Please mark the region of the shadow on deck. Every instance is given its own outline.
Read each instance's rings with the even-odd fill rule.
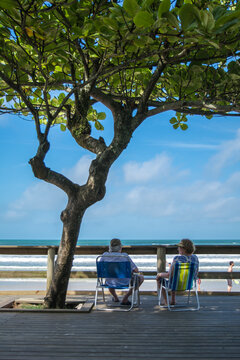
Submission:
[[[102,359],[106,360],[127,359],[219,359],[240,359],[240,305],[239,296],[226,296],[200,296],[201,310],[194,312],[181,312],[175,313],[158,309],[156,296],[141,295],[141,307],[130,312],[111,312],[93,311],[89,313],[24,313],[8,312],[0,313],[0,360],[49,360]]]

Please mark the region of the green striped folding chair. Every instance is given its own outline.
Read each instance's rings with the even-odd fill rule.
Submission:
[[[175,262],[171,267],[170,271],[169,280],[163,278],[158,293],[158,303],[160,307],[164,307],[161,304],[161,297],[163,289],[166,292],[167,306],[170,311],[174,310],[175,311],[199,310],[200,306],[197,288],[196,284],[197,274],[198,269],[196,264],[189,262],[190,263],[185,263]],[[173,305],[171,307],[169,300],[169,291],[182,292],[188,291],[187,301],[183,304]],[[190,303],[191,293],[195,293],[196,301],[196,307],[192,307]]]

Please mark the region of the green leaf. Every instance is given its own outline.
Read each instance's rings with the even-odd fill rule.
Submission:
[[[16,0],[1,0],[0,4],[0,8],[6,9],[10,9],[11,10],[16,8],[18,4]]]
[[[173,26],[172,27],[177,29],[178,31],[179,29],[179,23],[175,15],[170,12],[169,12],[166,17],[167,17],[167,18],[169,25]]]
[[[204,28],[207,28],[208,22],[208,15],[207,11],[202,11],[201,14],[201,23]]]
[[[6,97],[6,101],[9,102],[12,100],[14,96],[12,95],[7,95]]]
[[[65,99],[66,95],[64,93],[60,93],[60,95],[58,97],[59,102],[61,102]]]
[[[0,105],[1,107],[4,102],[4,99],[0,99]]]
[[[59,102],[57,98],[55,96],[51,101],[51,105],[55,107],[58,107],[59,106]]]
[[[63,124],[61,124],[60,127],[61,131],[66,131],[66,126]]]
[[[100,122],[99,121],[95,121],[95,128],[98,130],[102,130],[100,131],[104,130],[104,128]]]
[[[143,0],[142,4],[142,8],[144,9],[148,9],[152,4],[155,0]]]
[[[188,129],[188,125],[184,123],[180,123],[180,125],[181,129],[185,131],[186,130]]]
[[[191,4],[184,4],[181,8],[179,12],[179,16],[181,21],[182,27],[183,29],[187,29],[189,25],[193,24],[192,23],[195,19],[195,10],[193,5]]]
[[[213,41],[209,40],[208,39],[208,43],[212,45],[214,48],[219,49],[220,49],[220,48],[219,44]]]
[[[213,118],[213,115],[206,115],[206,118],[210,120],[211,119]]]
[[[146,28],[151,26],[154,22],[154,20],[152,16],[149,12],[145,11],[139,11],[136,16],[135,16],[133,20],[134,20],[135,25],[140,28],[141,27]]]
[[[171,124],[175,124],[177,121],[176,117],[172,117],[169,121]]]
[[[216,22],[216,27],[220,27],[222,25],[227,23],[231,23],[233,19],[234,20],[238,19],[239,22],[240,10],[238,10],[236,11],[226,12],[225,15],[223,15],[220,17],[219,18]]]
[[[134,17],[136,14],[140,9],[138,4],[136,0],[124,0],[123,5],[123,7],[130,16]]]
[[[214,8],[212,12],[213,15],[215,20],[217,20],[223,16],[224,16],[224,15],[226,11],[224,7],[222,6],[218,6]]]
[[[170,8],[171,2],[170,4],[170,0],[163,0],[159,6],[158,11],[158,18],[160,19],[164,13],[168,12]]]
[[[97,114],[97,119],[100,120],[105,120],[106,118],[106,114],[103,112],[101,112]]]
[[[112,18],[104,18],[103,21],[105,25],[106,25],[113,30],[118,30],[119,27],[117,21]]]
[[[179,125],[179,123],[177,123],[173,125],[173,127],[174,129],[178,129]]]
[[[41,97],[42,96],[42,92],[41,89],[37,89],[34,91],[34,95],[37,97]]]

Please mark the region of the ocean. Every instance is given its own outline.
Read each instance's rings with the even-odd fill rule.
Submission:
[[[4,255],[0,254],[0,271],[45,271],[47,264],[47,257],[38,255],[29,256],[27,255]],[[200,271],[227,271],[229,261],[233,260],[235,263],[234,271],[240,271],[240,255],[222,255],[199,255],[200,267]],[[0,246],[6,245],[25,246],[55,246],[59,245],[59,240],[23,239],[9,239],[0,239]],[[72,271],[93,271],[96,269],[95,265],[96,255],[76,255],[74,259]],[[138,267],[140,271],[145,271],[147,270],[156,271],[156,256],[150,255],[132,255],[131,257]],[[172,245],[176,244],[179,240],[122,240],[123,245],[160,245],[167,244]],[[195,245],[240,245],[240,240],[194,240]],[[109,245],[109,240],[79,240],[78,245],[100,246],[101,245]],[[171,262],[173,257],[174,256],[167,256],[167,262]]]

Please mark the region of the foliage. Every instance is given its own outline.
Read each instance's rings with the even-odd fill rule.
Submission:
[[[0,6],[0,44],[1,48],[0,63],[0,109],[2,113],[12,111],[26,116],[31,114],[37,124],[45,124],[47,132],[52,125],[59,124],[63,132],[67,126],[76,139],[82,134],[91,134],[91,123],[99,130],[103,130],[105,114],[97,112],[93,107],[97,97],[93,95],[96,89],[116,101],[134,110],[143,111],[146,117],[168,110],[175,110],[182,115],[174,121],[170,120],[174,128],[179,127],[185,130],[187,126],[185,114],[195,113],[209,115],[217,113],[227,114],[231,111],[239,111],[239,83],[240,75],[239,52],[239,25],[240,4],[235,1],[207,0],[162,1],[148,0],[126,0],[122,2],[103,0],[94,1],[86,0],[54,0],[50,1],[34,0],[2,0]]]

